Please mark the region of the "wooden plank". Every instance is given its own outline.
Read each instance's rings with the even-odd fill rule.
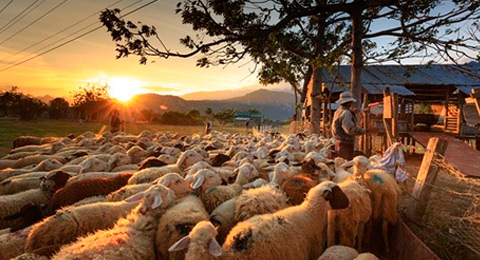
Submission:
[[[391,95],[392,99],[392,123],[392,134],[393,140],[394,142],[398,141],[399,137],[398,124],[398,93],[394,93]]]
[[[473,88],[472,91],[471,95],[474,100],[477,110],[477,111],[480,117],[480,88]]]
[[[412,194],[413,199],[411,201],[409,209],[408,214],[411,219],[415,221],[420,222],[425,212],[432,189],[432,185],[434,185],[436,180],[438,169],[437,167],[432,165],[435,154],[444,155],[447,149],[448,141],[435,137],[429,139],[428,145],[421,164],[419,170],[414,188]]]
[[[383,98],[384,109],[383,110],[383,118],[386,119],[391,119],[393,115],[392,106],[392,98],[391,96],[387,96]]]

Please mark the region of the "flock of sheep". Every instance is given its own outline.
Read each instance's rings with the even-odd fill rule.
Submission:
[[[13,149],[10,154],[0,159],[0,259],[233,259],[259,259],[263,260],[294,259],[308,260],[343,259],[378,259],[371,253],[360,253],[367,233],[377,225],[382,230],[383,238],[382,248],[389,252],[388,227],[397,221],[397,207],[400,190],[392,174],[380,169],[374,169],[380,158],[357,156],[351,161],[333,157],[330,150],[334,140],[315,135],[285,135],[269,132],[243,135],[214,132],[207,135],[197,134],[189,136],[168,133],[144,131],[138,135],[87,132],[77,137],[52,138],[20,137],[15,140]]]

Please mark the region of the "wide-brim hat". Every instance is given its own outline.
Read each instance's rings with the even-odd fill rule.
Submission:
[[[346,91],[341,93],[339,99],[335,102],[340,105],[350,102],[356,102],[356,99],[353,98],[353,94],[349,91]]]

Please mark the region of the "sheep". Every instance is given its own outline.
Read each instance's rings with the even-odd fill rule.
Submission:
[[[350,247],[339,245],[335,245],[337,246],[332,246],[326,249],[323,253],[317,260],[352,260],[356,258],[359,254],[356,250]]]
[[[31,228],[32,227],[27,227],[27,228],[11,233],[0,235],[0,260],[7,260],[15,257],[23,253],[24,253],[24,248],[27,240],[27,236]]]
[[[107,163],[108,167],[107,171],[111,171],[115,168],[119,166],[130,164],[132,161],[132,160],[128,155],[120,153],[115,153],[115,154],[111,156]]]
[[[378,258],[374,255],[370,253],[361,253],[363,254],[359,254],[354,260],[379,260],[379,258]]]
[[[107,162],[95,157],[91,157],[83,161],[79,164],[82,168],[82,172],[84,173],[89,172],[97,172],[104,171],[108,169],[108,165]]]
[[[245,191],[239,196],[227,201],[223,203],[214,210],[210,216],[210,220],[218,227],[219,234],[218,239],[219,242],[223,243],[228,233],[237,222],[244,221],[256,215],[272,213],[287,207],[287,198],[284,193],[268,185],[258,188],[252,189]]]
[[[186,177],[190,176],[196,173],[200,170],[204,169],[208,169],[213,171],[216,172],[216,168],[215,170],[211,165],[204,161],[199,161],[194,164],[186,169],[187,172]]]
[[[363,177],[369,190],[371,191],[372,215],[372,220],[380,220],[382,223],[382,235],[384,240],[386,253],[390,251],[388,236],[388,228],[389,224],[395,225],[397,223],[398,217],[397,207],[401,191],[393,176],[389,173],[380,169],[373,169],[367,170],[369,166],[369,159],[363,156],[357,156],[352,160],[354,164],[354,175],[356,176]]]
[[[23,220],[5,220],[4,217],[15,214],[20,211],[22,207],[31,203],[35,205],[40,205],[44,204],[49,205],[54,192],[64,186],[70,176],[67,173],[60,171],[49,172],[45,177],[42,177],[42,181],[39,189],[34,189],[15,194],[0,196],[0,208],[2,209],[0,212],[0,229],[10,227],[16,225]],[[50,209],[46,209],[47,212]]]
[[[162,161],[168,164],[174,164],[176,162],[177,158],[170,155],[164,154],[162,154],[157,157],[157,158]]]
[[[360,252],[362,249],[362,241],[364,229],[372,213],[372,208],[370,196],[370,191],[356,181],[352,178],[349,178],[340,183],[339,186],[349,199],[350,204],[346,209],[338,210],[331,210],[328,215],[328,246],[332,246],[335,242],[335,236],[337,232],[339,235],[339,244],[344,246],[353,247],[357,244],[357,248]]]
[[[148,157],[148,154],[145,150],[138,146],[134,146],[127,151],[127,155],[131,158],[131,162],[135,164],[140,163],[140,162]]]
[[[127,217],[119,220],[112,229],[98,231],[95,233],[77,240],[75,243],[62,247],[58,253],[53,256],[52,260],[61,259],[97,258],[116,259],[155,259],[155,249],[154,241],[158,220],[174,200],[175,196],[173,192],[164,186],[158,185],[152,187],[143,194],[144,198],[140,205],[135,208]],[[133,195],[137,198],[139,196]]]
[[[13,142],[13,149],[29,145],[40,145],[42,140],[40,139],[42,138],[31,136],[22,136],[15,138]]]
[[[246,163],[241,166],[234,171],[237,172],[237,177],[234,183],[227,186],[218,186],[210,188],[201,194],[200,197],[206,208],[208,213],[210,213],[217,207],[222,203],[236,196],[240,195],[243,189],[242,185],[246,184],[252,179],[259,176],[258,171],[250,163]],[[193,187],[198,186],[198,182],[196,182]]]
[[[190,195],[180,200],[176,204],[166,211],[159,221],[155,242],[158,259],[168,259],[172,260],[179,259],[184,259],[185,251],[179,252],[169,252],[168,249],[177,241],[188,234],[191,230],[198,222],[208,220],[208,215],[201,201],[195,195]]]
[[[135,184],[133,185],[127,185],[113,192],[112,192],[106,196],[106,201],[118,201],[123,200],[135,194],[142,192],[146,190],[153,185],[149,184]]]
[[[221,247],[215,238],[218,232],[215,228],[210,222],[206,221],[200,221],[192,230],[189,234],[181,239],[169,248],[169,251],[177,251],[189,248],[188,249],[185,255],[185,260],[213,260],[218,259],[217,257],[221,255],[222,251]]]
[[[309,190],[317,185],[318,183],[310,177],[301,175],[296,175],[298,176],[293,176],[289,178],[282,184],[281,188],[285,193],[288,198],[289,204],[294,205],[300,205],[304,200]]]
[[[28,167],[26,166],[36,165],[47,159],[51,159],[49,160],[55,159],[62,164],[66,163],[66,159],[63,157],[52,155],[34,155],[32,156],[28,156],[18,160],[17,161],[14,165],[13,168],[18,169]]]
[[[16,160],[29,156],[31,156],[39,154],[39,151],[27,152],[13,152],[12,150],[11,154],[7,155],[1,158],[4,160]]]
[[[335,176],[332,181],[339,183],[347,179],[348,178],[353,176],[354,175],[346,170],[347,164],[344,163],[344,159],[340,157],[336,157],[334,160],[335,168]]]
[[[227,259],[231,260],[240,259],[260,259],[264,260],[285,259],[308,259],[315,260],[323,252],[325,239],[324,234],[326,223],[326,217],[328,209],[342,209],[348,207],[348,199],[339,187],[334,182],[326,181],[316,186],[310,190],[305,201],[300,205],[287,208],[271,214],[258,215],[236,225],[229,234],[222,248],[223,253],[220,259]],[[289,241],[289,245],[285,247],[285,241]]]
[[[51,204],[52,209],[55,210],[72,204],[85,198],[93,196],[106,195],[126,185],[129,179],[132,175],[132,173],[122,173],[117,176],[112,178],[100,178],[88,179],[75,182],[65,186],[65,187],[55,192],[52,199]]]
[[[268,185],[268,182],[265,180],[261,178],[259,178],[251,182],[241,186],[245,189],[246,189],[262,187],[263,186]]]
[[[87,172],[89,173],[84,173],[74,176],[68,180],[67,184],[65,185],[67,186],[73,183],[81,180],[97,178],[112,178],[117,176],[121,174],[121,172]],[[126,171],[122,173],[132,173],[132,174],[136,171]]]
[[[157,167],[149,168],[139,172],[135,173],[129,181],[129,184],[134,184],[145,183],[150,182],[162,176],[167,173],[174,172],[178,173],[183,175],[185,170],[190,166],[199,161],[203,161],[203,157],[197,153],[193,151],[184,151],[179,157],[176,164],[161,167]]]
[[[168,165],[168,163],[154,157],[149,157],[147,158],[138,164],[138,170],[141,170],[152,167],[159,167]]]
[[[138,202],[132,202],[122,201],[120,202],[102,202],[74,207],[70,207],[57,211],[56,214],[45,219],[41,222],[34,225],[29,233],[25,247],[25,252],[34,252],[43,248],[44,254],[50,256],[61,246],[76,241],[76,239],[98,230],[112,228],[118,219],[127,216],[131,210],[137,206]]]
[[[13,260],[48,260],[48,258],[44,256],[32,253],[25,253],[20,255],[17,256],[17,257],[10,259]]]
[[[174,191],[177,199],[184,197],[189,194],[190,190],[190,183],[178,174],[176,173],[169,173],[155,180],[155,183],[163,185]]]
[[[36,166],[30,169],[28,169],[32,172],[45,171],[49,171],[57,169],[61,167],[62,165],[63,164],[56,159],[54,158],[48,158],[44,160],[43,160]]]
[[[224,154],[220,153],[216,155],[215,156],[212,160],[212,166],[215,167],[219,167],[223,165],[223,164],[231,159],[230,157]]]
[[[17,160],[7,159],[2,159],[4,158],[0,159],[0,171],[4,169],[11,168],[13,167]]]
[[[21,208],[20,211],[12,215],[2,218],[5,220],[14,220],[19,219],[19,221],[10,227],[10,232],[15,232],[30,226],[41,220],[45,216],[44,212],[47,208],[48,205],[44,204],[40,205],[32,204],[34,203],[29,203]]]
[[[6,179],[1,182],[0,183],[0,195],[8,195],[17,193],[22,192],[28,190],[35,189],[40,187],[40,177],[38,176],[36,177],[13,177]]]

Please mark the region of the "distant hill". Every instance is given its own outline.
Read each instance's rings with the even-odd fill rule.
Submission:
[[[240,97],[260,89],[263,90],[267,90],[279,92],[286,92],[291,93],[292,91],[290,86],[286,84],[281,84],[274,86],[265,87],[258,84],[254,84],[256,85],[252,85],[240,88],[234,89],[223,90],[215,91],[201,91],[190,93],[180,96],[182,98],[186,100],[225,100],[233,98]]]
[[[258,109],[267,118],[274,120],[287,120],[294,114],[294,95],[283,92],[260,89],[239,97],[222,100],[186,100],[180,97],[168,95],[148,94],[141,94],[134,97],[130,103],[138,109],[146,108],[158,111],[172,110],[184,112],[188,112],[194,109],[198,110],[203,114],[208,107],[217,112],[225,108],[232,108],[239,110]]]
[[[56,98],[49,95],[47,95],[40,97],[35,97],[38,99],[42,101],[43,102],[48,104],[51,100],[55,99]]]

